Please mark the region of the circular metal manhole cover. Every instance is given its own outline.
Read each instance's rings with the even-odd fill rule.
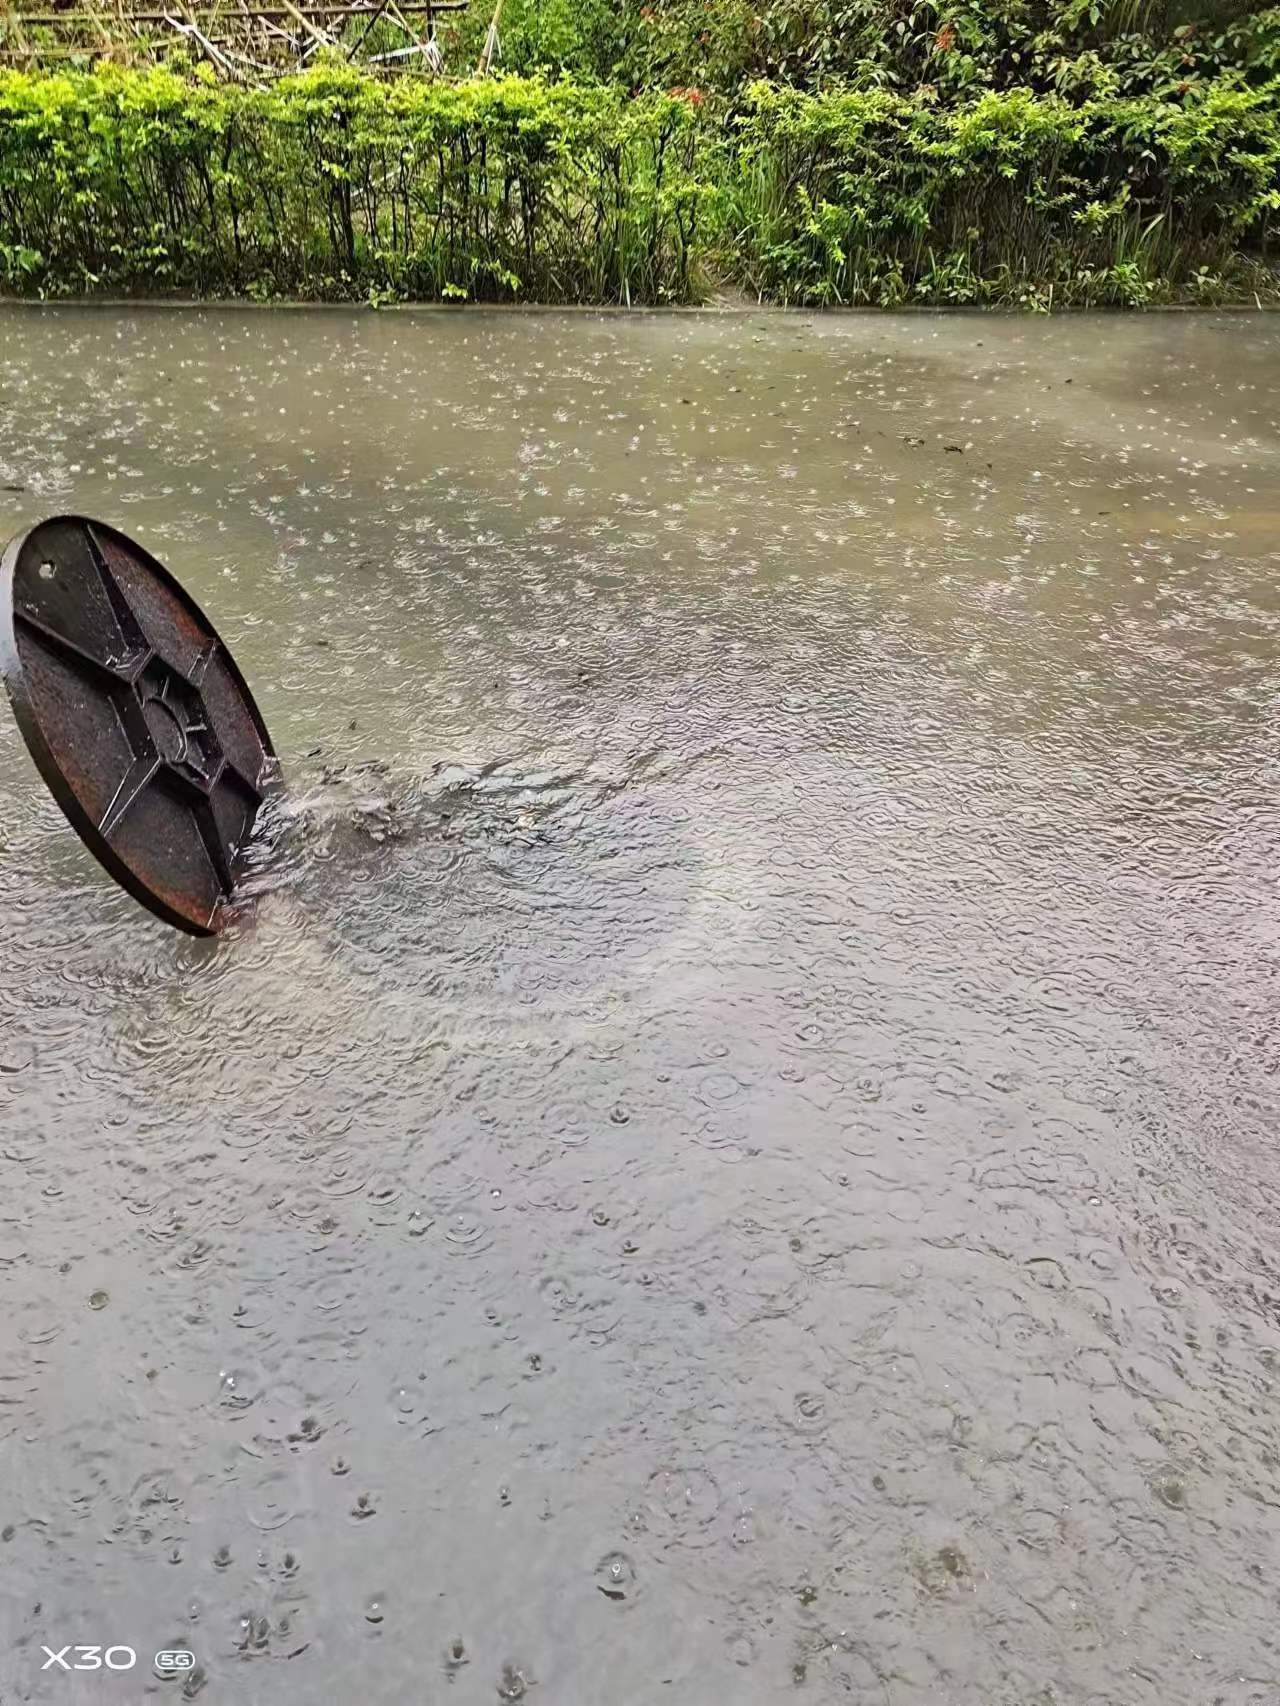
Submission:
[[[81,838],[114,878],[158,917],[197,936],[218,933],[262,799],[277,772],[269,734],[235,662],[198,606],[154,557],[119,531],[86,517],[61,516],[44,521],[11,541],[0,560],[0,669],[23,737],[48,786]]]

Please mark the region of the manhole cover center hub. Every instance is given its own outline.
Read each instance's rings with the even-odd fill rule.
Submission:
[[[187,756],[187,735],[179,716],[169,704],[157,697],[148,697],[143,701],[142,708],[147,725],[159,753],[167,762],[175,764],[183,762]]]

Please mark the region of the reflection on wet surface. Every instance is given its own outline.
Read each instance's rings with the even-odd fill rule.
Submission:
[[[230,936],[198,944],[154,924],[97,872],[43,791],[7,717],[0,725],[0,1274],[0,1694],[6,1702],[137,1700],[156,1648],[191,1647],[202,1668],[155,1696],[252,1703],[535,1700],[549,1706],[847,1700],[877,1706],[1274,1706],[1280,1473],[1276,897],[1280,587],[1280,326],[1261,317],[1107,319],[485,316],[5,310],[0,316],[0,470],[7,532],[55,508],[102,513],[171,563],[238,653],[291,776]],[[134,1676],[42,1674],[42,1646],[133,1645]]]

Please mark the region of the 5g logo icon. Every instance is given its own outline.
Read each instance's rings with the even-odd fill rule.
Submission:
[[[161,1650],[154,1656],[154,1667],[157,1672],[168,1673],[186,1672],[194,1669],[196,1663],[195,1654],[188,1650],[177,1649],[175,1650]]]

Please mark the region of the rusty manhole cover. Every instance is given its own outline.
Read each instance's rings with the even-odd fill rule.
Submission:
[[[270,736],[235,662],[200,609],[155,557],[117,530],[83,516],[49,518],[13,540],[0,560],[0,669],[24,739],[42,775],[73,827],[111,875],[159,918],[194,935],[219,932],[262,799],[276,772]]]

